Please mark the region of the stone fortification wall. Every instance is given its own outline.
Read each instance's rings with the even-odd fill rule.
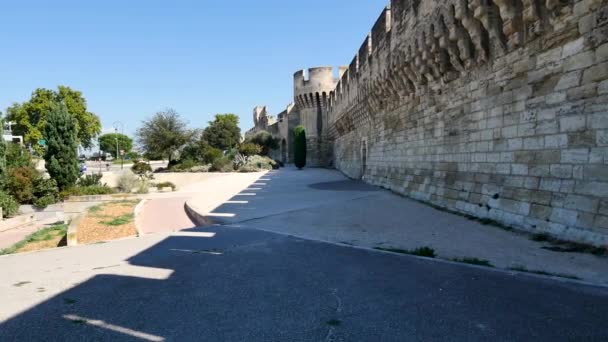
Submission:
[[[548,232],[563,238],[606,245],[608,241],[608,3],[602,0],[444,0],[394,0],[383,12],[334,90],[328,93],[328,112],[322,134],[333,143],[333,165],[348,175],[442,207],[537,232]],[[303,99],[296,97],[300,106]]]

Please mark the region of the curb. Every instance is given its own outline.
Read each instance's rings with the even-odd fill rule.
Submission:
[[[76,246],[78,245],[77,234],[77,228],[79,224],[84,217],[87,213],[87,211],[81,213],[71,220],[69,224],[68,229],[66,236],[67,242],[67,246]]]
[[[193,222],[196,226],[206,226],[212,224],[213,222],[208,218],[204,215],[200,214],[189,202],[191,200],[187,200],[184,205],[184,209],[187,215]]]
[[[135,226],[138,236],[139,237],[143,235],[142,232],[141,213],[145,204],[148,200],[149,199],[142,199],[137,205],[134,210],[134,220]]]

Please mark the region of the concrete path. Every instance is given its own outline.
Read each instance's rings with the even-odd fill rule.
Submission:
[[[19,228],[13,229],[8,230],[0,232],[0,250],[10,247],[26,238],[26,237],[40,229],[40,225],[30,224]]]
[[[195,227],[196,225],[187,214],[184,207],[186,201],[194,197],[201,198],[198,202],[203,202],[212,207],[217,207],[261,177],[264,173],[235,174],[201,173],[189,174],[185,172],[176,174],[159,174],[155,176],[155,182],[164,182],[169,181],[177,185],[178,191],[170,193],[155,194],[145,201],[136,219],[139,232],[143,235],[165,232],[172,232]]]
[[[172,232],[194,227],[196,226],[187,215],[184,209],[185,202],[189,197],[177,197],[173,198],[163,198],[144,201],[138,224],[140,234],[150,234],[162,232]]]
[[[503,230],[442,211],[378,188],[347,179],[338,171],[321,169],[306,169],[302,171],[286,168],[263,175],[258,181],[218,206],[206,196],[196,196],[187,202],[200,213],[209,217],[219,224],[278,232],[310,239],[373,248],[394,248],[410,250],[425,246],[433,247],[440,258],[450,260],[454,258],[475,258],[487,260],[497,267],[505,269],[524,267],[529,270],[574,276],[593,283],[608,285],[608,258],[588,254],[559,252],[543,249],[547,244],[530,241],[529,236]],[[215,184],[219,186],[233,180],[225,179]]]
[[[403,341],[408,340],[449,341],[608,341],[608,290],[531,276],[522,275],[310,241],[256,230],[220,227],[184,231],[172,234],[158,234],[111,243],[0,257],[0,341],[164,341]]]

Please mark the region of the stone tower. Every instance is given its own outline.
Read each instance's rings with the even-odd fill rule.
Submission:
[[[300,124],[305,127],[306,131],[307,145],[307,166],[313,167],[324,166],[324,161],[321,154],[324,149],[322,138],[327,116],[328,101],[331,93],[335,89],[338,79],[334,77],[334,71],[333,67],[318,67],[308,69],[308,76],[304,70],[299,71],[294,74],[294,102],[298,108],[300,116]]]

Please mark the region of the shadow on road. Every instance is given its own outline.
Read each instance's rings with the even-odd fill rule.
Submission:
[[[150,277],[113,274],[112,268],[14,317],[0,325],[0,340],[95,341],[99,340],[190,341],[319,341],[330,339],[350,341],[459,340],[607,340],[608,291],[598,288],[565,284],[529,277],[515,277],[508,274],[308,241],[254,230],[211,226],[184,230],[129,258],[128,264],[148,270]],[[264,192],[281,190],[272,186],[279,174],[270,173],[228,202],[240,201],[239,213],[246,215],[248,205],[252,211],[264,204]],[[221,206],[217,211],[230,212],[229,208]],[[164,272],[170,275],[160,278],[153,276]]]

